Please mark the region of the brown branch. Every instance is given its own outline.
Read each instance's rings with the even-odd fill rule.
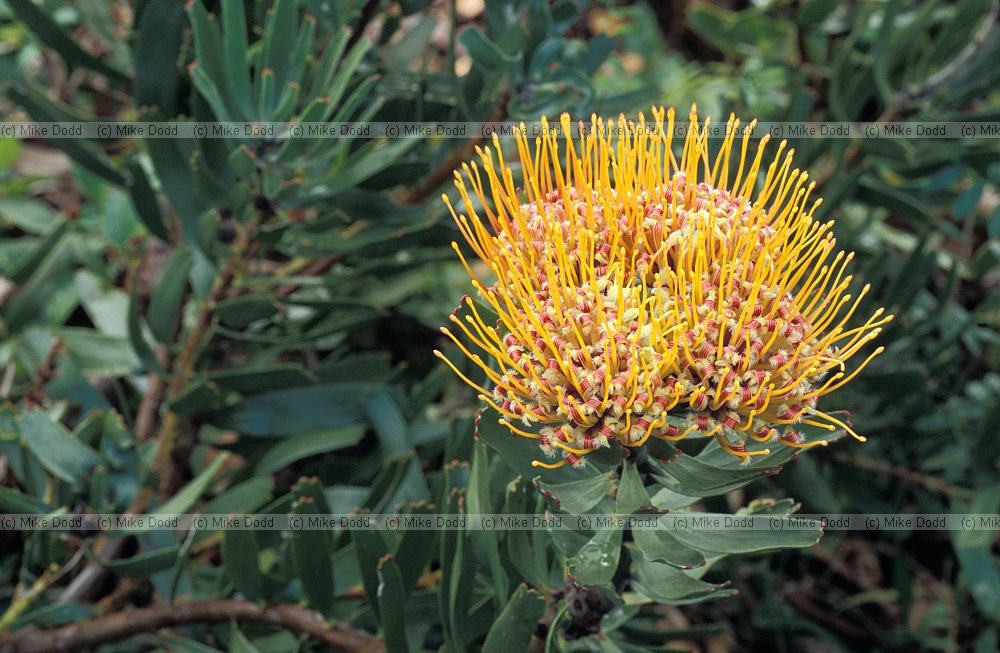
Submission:
[[[62,341],[57,339],[53,344],[42,364],[36,368],[36,379],[32,386],[22,398],[24,405],[30,409],[39,407],[44,403],[45,397],[45,386],[51,381],[55,374],[58,358],[62,351],[63,345]]]
[[[25,629],[0,639],[0,653],[65,653],[82,650],[161,629],[197,624],[208,624],[235,621],[279,626],[293,632],[307,635],[320,642],[348,652],[385,653],[384,644],[372,634],[343,624],[328,624],[320,614],[298,605],[282,604],[263,606],[245,600],[229,599],[208,599],[180,603],[173,605],[165,604],[79,621],[52,630]]]
[[[166,387],[165,381],[158,374],[152,374],[146,390],[143,396],[136,415],[135,424],[135,434],[138,441],[143,442],[153,437],[159,410],[164,398]],[[160,364],[165,368],[169,365],[169,353],[165,345],[159,344],[156,349],[155,355]]]
[[[254,245],[254,235],[265,214],[261,214],[245,227],[234,244],[233,251],[222,272],[217,276],[208,295],[202,303],[193,327],[182,343],[175,366],[171,373],[168,398],[175,399],[183,393],[203,348],[206,336],[213,321],[215,305],[226,297],[240,267]],[[180,416],[168,410],[162,422],[157,438],[157,447],[150,471],[160,476],[159,487],[161,494],[165,494],[173,484],[175,474],[179,473],[172,461],[172,455],[180,423]],[[149,487],[144,487],[137,496],[130,511],[135,512],[144,511],[151,494]]]
[[[182,344],[171,374],[168,395],[164,387],[154,388],[154,383],[164,383],[157,379],[151,381],[150,391],[144,398],[137,417],[136,432],[141,437],[149,437],[154,427],[156,414],[164,398],[174,399],[184,391],[200,354],[206,337],[213,320],[213,310],[217,302],[225,297],[246,257],[252,248],[257,227],[270,214],[262,213],[247,225],[234,244],[233,252],[200,308],[194,325]],[[172,454],[180,424],[179,416],[168,410],[164,416],[157,437],[157,447],[151,467],[154,476],[159,476],[159,490],[164,491],[171,487],[183,461],[175,460]],[[105,568],[95,561],[89,561],[82,571],[69,585],[59,599],[60,603],[81,599],[90,595],[106,574]],[[106,538],[102,536],[94,544],[94,549],[104,561],[114,559],[120,551],[124,538]],[[143,485],[126,512],[137,515],[145,512],[153,493],[149,485]],[[160,357],[161,363],[167,360]]]

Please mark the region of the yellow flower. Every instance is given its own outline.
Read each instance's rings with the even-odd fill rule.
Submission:
[[[854,297],[847,293],[852,277],[844,274],[853,255],[836,251],[830,224],[812,219],[820,200],[810,201],[809,175],[791,167],[792,155],[783,142],[763,175],[761,169],[767,137],[748,158],[751,125],[741,131],[738,120],[730,118],[722,145],[712,158],[709,152],[709,120],[700,125],[693,107],[679,162],[671,149],[675,113],[654,108],[654,123],[592,120],[575,141],[567,114],[557,129],[545,121],[532,151],[525,130],[519,130],[520,185],[504,161],[497,136],[493,148],[477,149],[481,163],[464,164],[455,181],[466,211],[460,215],[444,197],[464,239],[492,274],[481,280],[453,242],[479,296],[500,318],[489,322],[469,297],[467,319],[451,317],[461,334],[442,329],[485,373],[494,386],[491,392],[468,379],[439,352],[435,352],[497,411],[514,434],[537,439],[545,454],[563,459],[546,467],[581,463],[582,456],[615,440],[626,447],[638,447],[651,437],[675,441],[695,432],[714,437],[725,450],[742,458],[768,452],[745,450],[746,437],[800,447],[813,445],[789,426],[780,436],[778,426],[801,423],[853,432],[849,425],[816,407],[819,398],[849,382],[883,348],[878,348],[848,375],[845,364],[893,318],[879,309],[861,327],[846,326],[869,287]],[[468,350],[458,336],[464,336],[486,355]]]

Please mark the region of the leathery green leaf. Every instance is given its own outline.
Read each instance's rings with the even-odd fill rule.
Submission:
[[[21,417],[19,426],[22,441],[44,468],[56,477],[78,487],[89,471],[101,463],[101,458],[95,451],[75,438],[70,432],[54,421],[42,411],[34,411]]]
[[[409,649],[407,642],[405,629],[406,597],[407,593],[402,574],[400,569],[392,555],[388,554],[379,561],[376,572],[378,577],[377,596],[380,612],[384,617],[391,614],[391,618],[382,618],[382,634],[388,653],[408,653]]]
[[[578,582],[585,585],[602,585],[610,582],[614,576],[617,569],[620,557],[623,531],[618,528],[601,529],[569,561],[570,570]]]
[[[546,609],[546,600],[534,590],[522,584],[515,591],[491,628],[482,649],[482,653],[501,653],[514,650],[526,651],[536,628]]]
[[[614,474],[610,472],[585,479],[564,483],[547,483],[541,480],[540,475],[534,478],[534,485],[542,494],[553,501],[562,511],[572,514],[586,513],[608,496],[614,483]]]
[[[258,560],[259,547],[255,533],[250,529],[233,529],[225,530],[220,550],[227,577],[239,591],[252,601],[257,601],[263,598],[263,582]]]
[[[330,614],[333,610],[335,598],[331,539],[327,531],[315,529],[303,528],[292,533],[291,542],[292,557],[305,594],[313,608],[324,614]],[[318,513],[315,502],[310,497],[298,497],[292,507],[292,514],[303,521]]]

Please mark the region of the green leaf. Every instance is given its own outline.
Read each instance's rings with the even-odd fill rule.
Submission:
[[[638,592],[657,602],[673,605],[680,605],[700,602],[706,600],[734,595],[736,591],[727,588],[729,583],[715,584],[704,582],[685,572],[666,564],[646,560],[640,551],[631,548],[634,575],[633,586]]]
[[[225,451],[215,457],[210,464],[189,483],[168,500],[158,507],[152,514],[178,514],[187,513],[201,497],[211,484],[218,471],[222,468],[229,456]]]
[[[54,330],[54,334],[65,344],[68,355],[80,368],[85,373],[100,377],[126,376],[137,370],[141,363],[134,353],[129,339],[108,336],[98,333],[92,329],[80,327],[64,327]]]
[[[194,85],[206,100],[219,120],[235,120],[239,112],[235,103],[228,93],[223,93],[216,82],[218,80],[223,82],[227,79],[224,67],[225,55],[217,22],[210,16],[200,0],[196,0],[185,5],[188,15],[194,41],[196,59],[189,67],[189,74]]]
[[[242,109],[242,119],[249,120],[254,119],[250,81],[250,69],[248,59],[247,26],[243,0],[222,0],[222,22],[221,26],[224,54],[223,63],[225,78],[237,105]]]
[[[58,214],[44,202],[26,198],[2,198],[0,202],[0,220],[14,225],[26,233],[42,236],[58,226],[61,220]],[[7,142],[18,142],[12,141],[0,140],[0,145]],[[1,171],[4,166],[0,166]]]
[[[339,428],[321,430],[297,434],[286,438],[270,449],[255,468],[255,474],[271,474],[302,458],[353,446],[360,441],[366,430],[363,426],[350,426]]]
[[[331,614],[335,603],[335,598],[331,539],[328,532],[323,530],[306,528],[291,533],[291,551],[298,577],[301,581],[303,590],[311,606],[324,614]],[[292,513],[303,519],[318,513],[315,501],[311,497],[298,496],[292,506]]]
[[[471,27],[460,34],[459,41],[476,64],[489,71],[510,70],[517,63],[519,58],[508,55],[478,27]]]
[[[40,515],[52,512],[55,509],[39,498],[33,497],[13,489],[0,486],[0,512],[15,514],[36,514]]]
[[[170,569],[174,564],[180,549],[179,544],[158,549],[126,558],[111,560],[105,560],[89,553],[89,557],[103,567],[120,576],[137,577],[147,577],[155,573]]]
[[[553,500],[562,511],[571,514],[577,514],[586,513],[609,495],[614,482],[614,476],[613,471],[592,477],[566,483],[544,483],[539,475],[532,480],[536,488],[545,496]]]
[[[405,529],[393,552],[394,559],[402,574],[404,588],[408,591],[413,588],[433,556],[437,535],[432,529]],[[412,504],[408,511],[403,514],[427,516],[434,514],[434,506],[427,503]]]
[[[263,367],[258,366],[232,369],[211,373],[206,377],[211,383],[245,395],[254,395],[278,387],[287,388],[307,385],[315,381],[315,377],[299,364],[291,363],[282,363],[271,366]]]
[[[268,476],[255,476],[243,482],[228,488],[223,492],[205,504],[202,510],[203,514],[222,514],[234,512],[239,513],[251,512],[259,508],[271,500],[274,488],[274,481]]]
[[[489,456],[488,449],[484,443],[477,441],[473,445],[466,504],[468,513],[472,515],[494,513],[495,509],[491,494],[491,472],[494,467],[493,462],[500,462]],[[507,572],[503,566],[497,532],[491,529],[483,529],[470,533],[478,557],[486,562],[497,602],[505,600],[509,595],[509,581]]]
[[[665,442],[658,441],[649,447],[650,455],[648,459],[654,478],[667,489],[680,494],[698,497],[720,495],[742,487],[760,478],[777,473],[779,467],[763,467],[759,464],[730,466],[723,460],[716,461],[707,456],[703,458],[701,454],[693,457],[682,452]],[[730,456],[735,464],[740,462],[736,457]],[[755,443],[747,443],[748,449],[752,449]],[[793,448],[781,446],[784,451]]]
[[[822,532],[818,522],[813,522],[812,528],[802,528],[799,523],[793,529],[788,516],[772,516],[769,523],[764,521],[762,517],[753,518],[752,515],[734,515],[703,513],[686,513],[682,516],[690,523],[693,517],[706,516],[723,524],[726,520],[753,519],[754,528],[718,528],[702,529],[694,528],[674,529],[672,533],[676,539],[685,545],[703,552],[710,556],[722,554],[744,554],[778,550],[786,548],[807,548],[817,543],[822,536]],[[682,513],[675,513],[676,517],[681,517]],[[763,528],[765,522],[769,527]]]
[[[864,176],[860,179],[857,199],[872,205],[885,207],[895,215],[912,218],[926,226],[934,224],[934,220],[927,208],[926,204],[912,194],[893,187],[877,178],[870,176]]]
[[[237,622],[235,619],[231,621],[230,632],[229,653],[262,653],[242,632],[237,626]]]
[[[403,452],[411,448],[408,442],[408,426],[399,408],[386,389],[382,388],[370,396],[365,402],[364,407],[369,420],[379,437],[384,451],[391,454]]]
[[[160,634],[159,638],[170,644],[170,647],[180,653],[226,653],[218,649],[197,642],[193,640],[174,635],[164,635]]]
[[[376,389],[375,385],[363,383],[330,383],[306,387],[277,390],[255,395],[214,416],[212,423],[221,428],[232,429],[245,435],[276,436],[357,425],[367,421],[362,402]],[[315,410],[321,405],[324,410]]]
[[[407,593],[402,574],[392,555],[388,554],[378,562],[377,573],[378,578],[377,595],[381,615],[392,615],[392,618],[382,619],[382,636],[388,653],[408,653],[409,649],[407,642],[405,625],[406,603],[406,597]]]
[[[382,623],[381,605],[378,594],[379,581],[377,572],[380,559],[389,553],[381,533],[373,530],[363,529],[356,529],[351,532],[358,567],[360,571],[366,596],[379,622]]]
[[[272,317],[278,313],[280,308],[274,298],[268,295],[243,295],[218,302],[213,308],[213,312],[219,317],[222,322],[228,326],[239,329],[244,328],[256,321]]]
[[[128,81],[128,77],[123,73],[98,59],[82,48],[76,40],[65,32],[52,18],[49,14],[30,0],[10,0],[6,3],[16,12],[18,18],[36,34],[42,42],[58,52],[68,64],[87,68],[104,75],[117,82]]]
[[[258,560],[259,548],[255,532],[251,529],[233,528],[225,531],[220,550],[227,577],[239,591],[252,601],[260,601],[263,597],[263,581]]]
[[[997,530],[977,523],[975,529],[955,532],[952,537],[953,543],[965,581],[977,607],[992,619],[1000,619],[1000,560],[991,552],[997,536]],[[978,491],[971,502],[968,512],[995,516],[1000,508],[1000,486],[989,486]]]
[[[158,341],[164,343],[172,343],[173,331],[177,322],[183,296],[187,286],[189,273],[193,264],[193,258],[189,250],[180,247],[175,249],[162,273],[160,281],[151,296],[147,315],[151,331]]]
[[[374,513],[381,513],[388,507],[390,502],[402,486],[413,465],[417,455],[411,451],[390,457],[383,465],[381,470],[372,483],[370,492],[362,507]]]
[[[68,230],[68,223],[62,220],[54,228],[50,229],[45,237],[38,240],[36,244],[28,250],[28,253],[19,257],[13,267],[5,272],[5,276],[12,282],[16,284],[21,284],[27,281],[35,272],[48,255],[53,251],[66,234]]]
[[[141,5],[141,12],[137,17],[134,43],[132,47],[133,60],[135,64],[134,95],[134,105],[152,107],[163,117],[174,117],[177,112],[181,74],[178,65],[183,38],[188,26],[183,5],[173,0],[147,0]],[[133,196],[141,220],[158,236],[162,237],[152,229],[152,221],[146,222],[148,215],[144,217],[138,200]]]
[[[546,610],[546,600],[535,591],[522,584],[515,591],[491,628],[482,649],[482,653],[503,653],[507,651],[527,651],[535,631]]]
[[[59,148],[75,162],[90,172],[117,186],[126,187],[131,181],[128,175],[115,167],[101,151],[85,139],[52,137],[47,139],[47,143]],[[32,88],[20,86],[6,89],[6,96],[21,105],[36,122],[60,122],[81,120],[83,116],[69,115],[46,96]],[[19,0],[29,4],[31,0]]]
[[[609,583],[613,578],[618,567],[621,549],[623,530],[616,528],[599,530],[569,561],[569,568],[578,583],[586,585],[603,585]]]
[[[43,467],[58,478],[79,488],[84,478],[90,470],[101,463],[101,458],[95,451],[75,438],[72,434],[41,411],[34,411],[21,417],[19,421],[21,441],[36,458]]]
[[[146,371],[152,374],[162,375],[166,374],[146,339],[139,311],[137,297],[137,290],[138,284],[132,284],[128,308],[127,322],[128,326],[128,339],[132,347]]]
[[[615,512],[619,515],[624,515],[639,511],[642,507],[651,505],[651,501],[634,463],[627,460],[623,465],[616,494],[616,503]]]
[[[167,243],[170,239],[166,226],[166,222],[156,193],[153,189],[145,171],[137,160],[133,160],[129,166],[129,172],[131,176],[131,182],[128,187],[129,195],[139,219],[149,232]]]
[[[705,556],[695,549],[683,544],[667,530],[640,528],[632,531],[634,541],[645,557],[651,561],[662,561],[672,566],[684,569],[692,569],[703,565],[707,562]]]
[[[289,65],[291,59],[296,58],[292,50],[296,31],[297,8],[294,3],[287,0],[276,0],[265,20],[261,59],[261,69],[268,68],[274,72],[276,86],[282,86],[288,81],[298,81],[286,79],[285,72]]]

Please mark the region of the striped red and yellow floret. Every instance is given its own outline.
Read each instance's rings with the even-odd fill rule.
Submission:
[[[435,351],[498,412],[514,434],[537,439],[545,455],[563,458],[547,467],[580,463],[583,456],[614,441],[633,448],[653,437],[674,441],[695,433],[714,437],[725,450],[744,459],[769,450],[746,451],[746,437],[798,447],[825,444],[825,439],[809,442],[790,425],[800,423],[847,431],[862,440],[845,422],[817,407],[818,398],[846,384],[883,349],[877,348],[848,374],[846,364],[892,319],[879,309],[859,327],[847,324],[869,288],[849,295],[852,278],[846,271],[853,255],[836,250],[830,224],[812,219],[817,207],[807,173],[792,168],[792,153],[783,142],[763,172],[766,135],[750,156],[750,130],[731,117],[720,149],[711,157],[707,120],[701,125],[693,108],[679,162],[672,150],[674,110],[653,109],[654,123],[592,120],[574,138],[570,118],[564,114],[557,128],[544,121],[533,150],[524,129],[516,137],[521,170],[516,182],[495,135],[492,148],[477,149],[480,161],[464,165],[455,182],[466,211],[460,214],[444,196],[463,238],[486,267],[470,264],[453,242],[482,304],[468,297],[465,319],[453,315],[454,329],[442,329],[488,377],[492,391],[473,382],[439,352]]]

